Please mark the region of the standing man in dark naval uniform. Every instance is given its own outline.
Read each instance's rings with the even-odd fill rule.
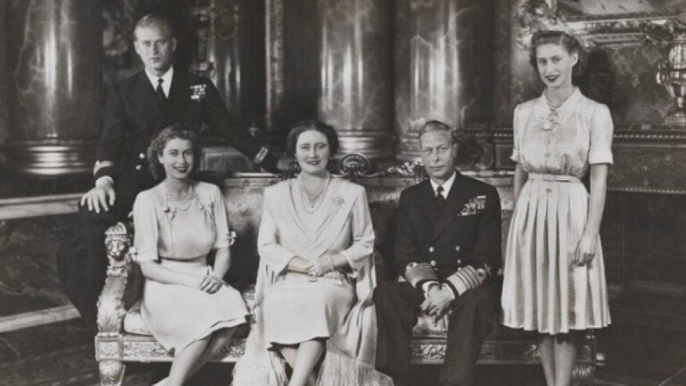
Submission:
[[[58,268],[67,293],[89,327],[96,330],[97,300],[105,282],[107,262],[104,240],[104,231],[113,224],[126,218],[138,193],[153,186],[155,182],[149,172],[146,150],[151,140],[158,132],[172,123],[183,122],[198,131],[203,123],[208,125],[217,133],[226,137],[231,145],[268,171],[277,171],[277,159],[265,148],[258,145],[245,129],[238,127],[222,101],[217,90],[210,80],[181,71],[171,64],[176,42],[170,21],[160,15],[146,15],[137,22],[134,31],[134,46],[145,67],[142,71],[114,85],[108,96],[103,119],[103,126],[94,170],[95,186],[82,197],[80,204],[82,233],[65,243],[58,253]]]
[[[448,314],[447,351],[439,377],[441,386],[473,386],[476,363],[484,338],[490,333],[498,312],[501,286],[497,273],[501,266],[501,211],[499,195],[493,186],[462,175],[455,170],[457,146],[449,126],[439,121],[429,121],[419,131],[422,160],[430,179],[402,191],[396,214],[394,250],[394,265],[407,281],[381,283],[372,295],[376,305],[378,328],[377,368],[393,377],[396,386],[407,385],[411,361],[410,340],[419,313],[425,313],[437,320]]]

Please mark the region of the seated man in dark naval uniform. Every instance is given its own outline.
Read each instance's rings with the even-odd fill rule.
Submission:
[[[407,281],[381,283],[372,295],[376,305],[378,328],[377,369],[392,376],[396,385],[407,385],[411,361],[410,340],[419,313],[424,313],[437,320],[448,314],[447,351],[439,376],[440,385],[473,386],[476,363],[484,338],[490,333],[499,310],[501,279],[496,275],[501,266],[501,211],[499,195],[493,186],[462,175],[455,168],[457,146],[450,127],[440,121],[428,121],[419,131],[422,160],[430,179],[402,191],[397,209],[393,255],[395,268]]]
[[[103,231],[117,222],[126,219],[137,194],[155,185],[149,170],[146,149],[158,132],[173,123],[184,122],[198,132],[204,123],[215,132],[227,138],[229,143],[266,170],[277,171],[277,159],[265,148],[256,143],[246,130],[238,126],[220,98],[218,91],[209,79],[191,74],[175,68],[172,63],[176,42],[170,21],[160,15],[146,15],[137,22],[134,31],[134,48],[145,66],[143,70],[113,86],[108,95],[103,117],[103,126],[94,169],[95,187],[85,194],[80,201],[81,232],[67,241],[58,252],[58,268],[67,293],[90,329],[96,329],[97,300],[105,281],[107,262]]]

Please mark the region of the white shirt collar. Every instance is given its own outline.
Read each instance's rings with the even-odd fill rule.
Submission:
[[[434,193],[437,194],[437,191],[436,191],[439,186],[443,186],[443,191],[441,194],[445,197],[443,198],[447,198],[448,195],[455,180],[456,176],[456,172],[453,172],[452,176],[447,180],[444,184],[440,185],[436,183],[432,180],[430,178],[430,182],[432,186]]]
[[[153,74],[146,69],[145,68],[145,72],[148,78],[151,83],[154,91],[156,90],[158,83],[159,78],[163,79],[162,87],[166,97],[170,96],[169,95],[170,89],[174,71],[173,64],[166,73],[161,77],[159,77]]]

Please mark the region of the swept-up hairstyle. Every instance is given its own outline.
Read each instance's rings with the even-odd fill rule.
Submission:
[[[570,55],[574,54],[578,54],[578,60],[572,71],[572,76],[579,76],[585,63],[586,53],[578,39],[571,35],[562,31],[542,30],[537,32],[532,36],[529,52],[529,62],[538,75],[537,56],[537,52],[536,51],[539,46],[546,44],[556,44],[562,46]]]
[[[307,120],[297,123],[290,131],[286,140],[287,151],[289,155],[294,156],[296,152],[296,147],[299,136],[304,132],[312,130],[319,132],[326,136],[330,151],[330,155],[333,156],[338,151],[339,145],[339,141],[337,133],[333,127],[317,120]]]

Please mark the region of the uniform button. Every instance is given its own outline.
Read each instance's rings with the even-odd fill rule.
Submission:
[[[546,191],[546,193],[551,193],[552,191],[552,189],[551,188],[547,188]]]
[[[550,139],[549,138],[546,142],[547,144],[551,144],[552,140]]]
[[[142,166],[140,165],[136,165],[135,168],[136,170],[140,171],[142,168]]]
[[[432,245],[431,247],[428,248],[430,249],[428,249],[430,253],[432,253],[436,250],[435,249]]]
[[[430,263],[431,266],[434,267],[436,266],[436,262],[435,260],[431,260]]]
[[[460,247],[458,244],[456,247],[455,245],[455,251],[458,252],[459,252],[461,248]]]
[[[457,262],[458,265],[461,265],[462,263],[461,259],[458,259]]]
[[[140,153],[139,156],[140,159],[145,159],[145,157],[146,157],[144,153]]]

